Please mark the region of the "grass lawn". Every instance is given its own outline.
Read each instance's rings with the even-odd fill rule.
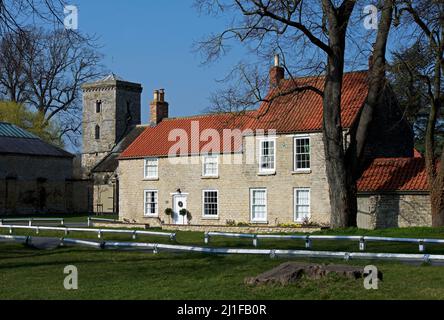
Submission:
[[[444,267],[418,266],[398,263],[354,261],[348,263],[363,266],[370,264],[376,265],[384,274],[384,280],[380,285],[379,290],[372,291],[364,290],[363,281],[345,280],[333,277],[317,281],[305,279],[294,285],[289,286],[247,287],[243,282],[245,277],[254,276],[292,259],[281,259],[273,260],[267,257],[253,256],[211,256],[196,254],[179,254],[161,253],[157,255],[143,252],[128,252],[106,251],[70,247],[58,249],[54,251],[40,251],[28,249],[21,245],[1,243],[0,248],[0,299],[233,299],[433,299],[444,299]],[[444,229],[415,228],[409,229],[383,230],[379,231],[345,230],[322,232],[324,234],[363,234],[387,236],[444,238]],[[76,265],[79,271],[79,291],[66,291],[63,287],[64,274],[63,269],[68,265]],[[372,244],[369,251],[399,252],[408,252],[417,253],[417,245],[393,244]],[[346,250],[357,251],[357,243],[322,242],[314,245],[314,249],[325,250]],[[178,236],[178,243],[203,245],[203,233],[181,232]],[[261,241],[261,248],[303,248],[303,242],[281,241]],[[251,241],[243,240],[214,238],[211,245],[235,247],[251,247]],[[428,253],[444,253],[444,248],[428,246]],[[166,242],[161,238],[142,238],[138,241]],[[346,264],[342,261],[312,260],[317,263],[331,263]],[[108,239],[129,240],[126,236],[108,236]],[[86,238],[85,234],[69,236]]]

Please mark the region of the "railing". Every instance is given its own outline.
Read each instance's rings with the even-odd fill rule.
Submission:
[[[129,230],[107,229],[81,228],[57,227],[33,226],[6,225],[0,225],[0,229],[9,229],[9,233],[12,235],[14,229],[33,230],[38,234],[42,231],[59,231],[64,232],[66,236],[71,232],[97,233],[98,238],[101,239],[104,234],[130,234],[134,240],[140,235],[168,237],[172,241],[176,240],[176,233],[169,233],[149,231],[137,230]]]
[[[29,225],[27,226],[32,226],[33,224],[33,222],[58,222],[62,227],[64,224],[64,219],[62,218],[19,218],[15,219],[13,218],[9,218],[7,219],[0,219],[0,225],[4,225],[5,223],[7,224],[11,222],[25,222]]]
[[[209,245],[211,237],[241,238],[252,239],[254,247],[258,247],[259,243],[259,239],[289,240],[300,240],[305,241],[305,249],[311,249],[312,247],[313,240],[326,241],[355,241],[359,243],[359,251],[365,251],[367,243],[372,242],[381,242],[404,243],[413,243],[417,244],[419,248],[419,252],[425,252],[426,248],[426,244],[444,244],[444,239],[425,239],[403,238],[376,237],[368,236],[334,236],[312,235],[266,235],[244,234],[225,233],[215,232],[206,232],[204,235],[204,243]]]
[[[65,245],[84,246],[99,249],[122,249],[149,250],[156,254],[162,251],[167,252],[180,252],[210,254],[232,254],[255,255],[266,255],[271,258],[286,257],[313,258],[342,259],[347,261],[352,260],[382,260],[408,262],[444,263],[444,255],[412,254],[376,253],[348,252],[307,251],[301,250],[280,250],[258,249],[244,249],[216,248],[189,246],[148,243],[114,242],[97,242],[73,239],[61,238],[60,245]],[[0,240],[4,240],[25,243],[31,242],[31,237],[5,236],[0,235]]]

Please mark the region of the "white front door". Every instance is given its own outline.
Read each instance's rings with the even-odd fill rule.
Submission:
[[[174,213],[173,224],[181,225],[185,225],[189,223],[188,222],[187,216],[184,216],[180,215],[180,211],[187,208],[187,196],[185,195],[175,195],[173,198],[173,209]]]

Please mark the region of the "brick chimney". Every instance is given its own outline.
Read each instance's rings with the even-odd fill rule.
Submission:
[[[154,98],[152,102],[150,104],[150,116],[151,120],[150,123],[154,126],[159,124],[163,119],[168,118],[169,112],[169,105],[165,100],[165,92],[164,88],[159,90],[155,90],[154,93]]]
[[[284,79],[285,77],[285,70],[284,68],[280,66],[280,59],[279,55],[275,55],[274,62],[274,66],[271,68],[269,78],[270,76],[270,86],[271,88],[275,88],[279,85],[280,81]]]

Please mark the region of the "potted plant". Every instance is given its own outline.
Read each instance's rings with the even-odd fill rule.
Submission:
[[[183,208],[185,209],[181,209],[179,212],[180,215],[184,217],[186,216],[188,220],[188,223],[191,219],[191,215],[190,213],[187,209]]]
[[[192,217],[191,213],[187,210],[187,216],[188,224],[191,224]]]
[[[173,217],[174,213],[174,212],[172,208],[167,208],[164,213],[169,217],[169,221],[171,225],[171,218]]]

